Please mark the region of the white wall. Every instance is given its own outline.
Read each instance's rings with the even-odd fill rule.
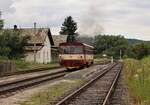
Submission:
[[[29,52],[25,54],[27,55],[26,56],[25,61],[28,62],[33,62],[34,60],[34,53],[33,52]]]
[[[38,63],[42,63],[46,64],[52,61],[51,56],[51,46],[48,36],[46,36],[46,37],[43,48],[41,48],[39,52],[38,50],[36,53],[36,62]],[[34,62],[34,52],[29,52],[25,55],[27,55],[25,59],[27,62]]]
[[[47,64],[47,63],[51,62],[51,47],[50,42],[48,36],[46,36],[46,39],[44,43],[44,47],[39,51],[37,52],[36,57],[36,61],[39,63],[43,63]]]

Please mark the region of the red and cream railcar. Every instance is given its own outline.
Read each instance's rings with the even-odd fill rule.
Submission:
[[[68,69],[78,68],[86,66],[91,66],[89,65],[93,64],[93,59],[94,61],[93,54],[93,48],[95,48],[91,46],[84,43],[78,42],[67,42],[65,43],[61,43],[59,46],[59,57],[60,65],[62,65],[62,66],[67,68]]]

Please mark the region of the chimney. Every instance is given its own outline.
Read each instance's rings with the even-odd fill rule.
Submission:
[[[34,23],[34,34],[36,34],[36,27],[37,23],[35,21]]]
[[[38,23],[34,22],[34,29],[36,29],[36,24]]]
[[[14,25],[14,30],[17,30],[17,25]]]
[[[36,22],[34,22],[34,37],[36,34]],[[34,62],[36,62],[36,50],[34,48]],[[36,42],[34,42],[34,47],[36,47]]]

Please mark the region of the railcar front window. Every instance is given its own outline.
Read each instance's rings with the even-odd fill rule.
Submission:
[[[83,53],[83,47],[81,46],[74,46],[74,51],[70,53],[75,53],[79,54]]]
[[[70,51],[69,50],[68,46],[60,46],[59,51],[60,53],[65,54],[69,54]]]
[[[60,46],[59,51],[60,53],[67,54],[78,54],[83,53],[83,47],[81,46]]]

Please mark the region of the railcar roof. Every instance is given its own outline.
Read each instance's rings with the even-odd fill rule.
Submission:
[[[94,48],[94,47],[85,43],[83,43],[83,45],[89,47]]]
[[[60,43],[60,45],[72,45],[70,44],[77,45],[81,45],[86,46],[91,48],[95,48],[92,46],[84,43],[78,42],[63,42],[65,43]]]

